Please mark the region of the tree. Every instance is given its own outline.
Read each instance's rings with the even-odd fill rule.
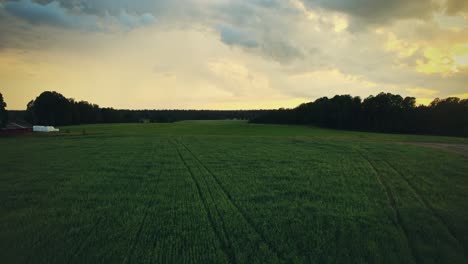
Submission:
[[[0,92],[0,127],[5,127],[8,121],[8,113],[6,109],[7,105],[4,101],[3,95]]]
[[[27,106],[28,116],[32,116],[34,123],[41,125],[65,125],[72,124],[73,118],[73,103],[62,95],[56,92],[48,92],[48,91],[41,94],[33,101],[29,102]]]
[[[323,97],[311,102],[302,104],[293,109],[270,110],[250,119],[252,123],[310,124],[340,129],[347,129],[397,133],[420,133],[459,136],[468,136],[468,99],[461,99],[454,97],[443,99],[436,98],[429,106],[416,106],[416,99],[412,97],[403,97],[399,95],[388,93],[380,93],[375,96],[370,96],[362,100],[358,97],[352,97],[348,95],[338,95],[331,98]]]

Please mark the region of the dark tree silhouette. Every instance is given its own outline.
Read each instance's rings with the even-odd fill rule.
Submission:
[[[263,110],[242,110],[229,111],[207,110],[118,110],[111,108],[101,108],[97,105],[82,101],[77,102],[73,99],[68,99],[56,92],[45,92],[27,105],[26,120],[34,124],[49,125],[62,125],[96,123],[123,123],[149,121],[154,122],[173,122],[183,120],[200,120],[241,119],[256,123],[299,124],[309,124],[339,129],[396,133],[416,133],[461,136],[468,136],[468,99],[462,100],[455,97],[451,97],[444,99],[436,99],[428,106],[416,106],[416,101],[414,97],[404,97],[388,93],[381,93],[375,96],[370,96],[364,99],[347,95],[337,95],[331,98],[324,97],[318,99],[313,102],[305,103],[293,109]]]
[[[388,93],[381,93],[375,96],[369,96],[361,102],[361,98],[348,95],[337,95],[330,99],[326,97],[320,98],[312,102],[303,104],[293,109],[283,109],[266,112],[250,122],[263,123],[294,124],[310,124],[332,128],[397,133],[419,133],[460,136],[468,136],[468,99],[463,100],[453,97],[442,99],[436,99],[428,106],[416,106],[416,101],[414,97],[404,97]]]
[[[63,125],[78,124],[101,123],[123,123],[148,121],[155,122],[173,122],[183,120],[205,120],[210,119],[214,120],[227,119],[238,119],[249,120],[258,116],[267,110],[236,110],[232,111],[204,110],[118,110],[111,108],[101,108],[97,105],[82,101],[77,102],[73,99],[68,99],[56,92],[44,92],[35,99],[28,103],[25,115],[25,119],[32,124],[49,125]]]
[[[73,117],[72,112],[72,105],[70,101],[62,95],[56,92],[51,92],[47,91],[38,96],[35,100],[31,101],[27,106],[28,116],[33,120],[28,120],[36,124],[43,125],[61,125],[72,124]]]
[[[0,127],[5,127],[8,121],[8,113],[6,109],[7,105],[4,100],[2,93],[0,93]]]

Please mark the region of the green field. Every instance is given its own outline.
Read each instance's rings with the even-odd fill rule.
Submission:
[[[92,125],[61,128],[70,132],[53,135],[31,135],[0,138],[0,263],[328,263],[468,263],[468,157],[445,150],[408,144],[403,142],[432,142],[468,144],[468,139],[430,136],[393,135],[340,131],[301,126],[257,125],[239,121],[189,121],[170,124],[138,124]]]

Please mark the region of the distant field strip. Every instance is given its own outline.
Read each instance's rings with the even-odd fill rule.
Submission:
[[[466,144],[467,139],[377,134],[327,130],[312,127],[255,125],[237,121],[194,121],[169,124],[124,124],[68,127],[71,133],[0,138],[0,148],[3,152],[0,162],[0,262],[5,263],[325,263],[467,263],[468,235],[468,161],[465,156],[443,150],[398,142],[431,142]]]

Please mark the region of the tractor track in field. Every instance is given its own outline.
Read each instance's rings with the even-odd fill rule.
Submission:
[[[231,195],[221,183],[217,176],[189,149],[183,142],[179,142],[191,155],[210,175],[214,179],[218,186],[226,196],[228,200],[236,209],[241,216],[247,223],[257,234],[260,238],[277,257],[284,260],[283,254],[270,242],[266,238],[265,234],[255,225],[253,221],[234,201]]]
[[[68,263],[72,262],[72,261],[80,252],[85,246],[85,245],[87,241],[90,237],[92,233],[92,229],[87,236],[79,242],[79,245],[70,256],[67,262]],[[97,226],[108,216],[101,216],[98,221],[92,228],[93,229],[97,229]],[[130,160],[132,159],[128,159],[122,167],[126,167],[127,166],[131,163]],[[133,158],[137,156],[137,152],[133,152],[132,156]],[[151,149],[151,152],[154,152],[154,143]]]
[[[149,211],[151,207],[153,204],[153,200],[150,199],[147,203],[144,210],[144,215],[142,220],[139,225],[137,233],[136,233],[129,251],[127,255],[124,259],[123,263],[129,263],[131,260],[133,256],[136,249],[136,247],[141,238],[140,238],[145,224],[148,217]],[[159,170],[156,179],[154,183],[156,188],[157,188],[159,182],[161,177],[162,171],[163,171],[162,166],[159,166]],[[154,155],[154,142],[153,144],[151,157],[155,156]],[[153,162],[152,165],[148,170],[149,171],[154,168]],[[147,187],[148,189],[151,187]]]
[[[148,216],[149,208],[151,207],[151,203],[149,203],[145,206],[144,215],[142,221],[140,222],[138,230],[133,240],[132,245],[127,255],[124,259],[123,263],[129,263],[133,255],[139,240],[140,240],[141,233],[146,222],[147,216]]]
[[[193,173],[192,169],[190,167],[187,163],[180,151],[177,145],[176,140],[174,140],[173,144],[177,152],[180,159],[188,171],[190,175],[192,180],[195,184],[198,194],[201,200],[206,214],[210,223],[211,227],[214,232],[217,239],[221,246],[223,251],[228,258],[231,263],[236,263],[236,259],[232,247],[226,243],[222,237],[219,230],[216,227],[215,222],[213,216],[208,208],[208,205],[206,199],[201,190],[200,184]],[[228,236],[225,230],[224,230],[226,237]]]
[[[44,246],[46,245],[42,245],[51,238],[58,233],[58,231],[57,229],[53,229],[48,235],[38,239],[33,242],[28,254],[24,263],[30,263],[30,261],[35,251],[33,250]],[[46,226],[45,224],[44,226]]]
[[[207,188],[208,192],[212,200],[217,214],[221,222],[221,226],[226,238],[228,244],[232,250],[233,252],[234,257],[234,261],[237,261],[235,255],[232,242],[228,232],[227,233],[226,225],[224,219],[224,218],[220,212],[217,205],[214,202],[215,200],[212,193],[211,188],[209,188],[209,185],[204,176],[203,179]]]
[[[383,188],[391,208],[394,213],[397,225],[399,226],[401,231],[403,231],[404,235],[412,256],[415,263],[420,263],[421,259],[417,255],[415,251],[414,246],[409,238],[409,232],[403,223],[400,213],[397,207],[395,198],[394,198],[390,188],[385,182],[375,166],[362,152],[358,150],[359,155],[371,166],[372,170],[376,176],[377,181]]]
[[[440,214],[438,214],[430,204],[417,190],[413,183],[391,163],[385,160],[381,160],[385,163],[394,171],[406,182],[410,189],[419,201],[426,207],[436,219],[438,219],[441,224],[445,227],[447,231],[458,244],[463,249],[465,257],[466,257],[465,249],[463,245],[456,235],[456,232],[454,232]]]
[[[103,218],[104,217],[100,217],[93,225],[92,227],[86,235],[84,239],[82,239],[78,245],[73,251],[66,263],[71,263],[72,260],[78,255],[80,251],[84,248],[86,241],[88,241],[91,236],[97,229],[98,225],[102,222]]]

